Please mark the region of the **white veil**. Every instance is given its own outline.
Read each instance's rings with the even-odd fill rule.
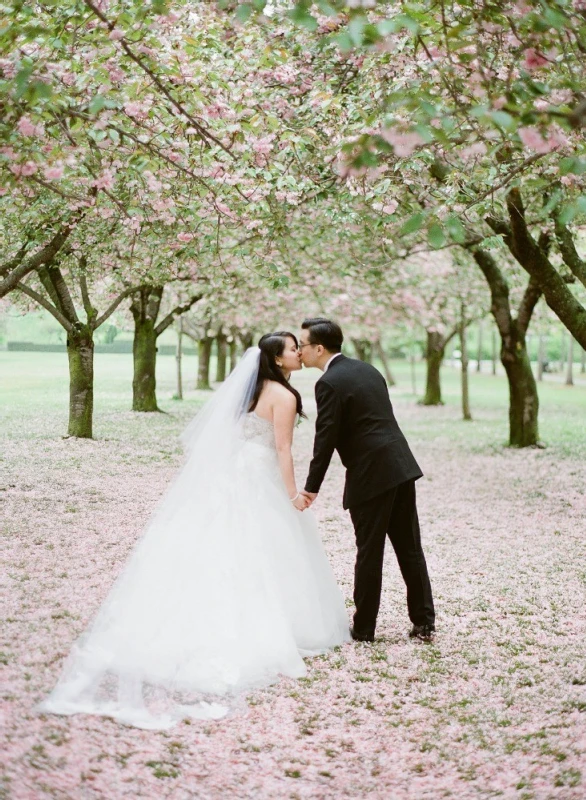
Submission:
[[[198,467],[202,458],[209,469],[210,458],[216,461],[232,449],[237,439],[237,427],[241,424],[243,416],[248,410],[256,384],[261,350],[256,346],[247,350],[239,364],[213,396],[189,424],[181,436],[182,443],[189,456],[189,467]]]

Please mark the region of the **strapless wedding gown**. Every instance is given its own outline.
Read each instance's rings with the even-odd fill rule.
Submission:
[[[188,488],[182,482],[179,474],[90,627],[73,647],[58,684],[38,709],[59,714],[87,713],[105,715],[141,728],[168,728],[184,717],[209,718],[224,716],[236,695],[274,682],[281,675],[297,678],[307,673],[303,657],[321,653],[350,639],[344,602],[323,549],[312,511],[299,512],[292,506],[280,474],[272,424],[254,413],[245,415],[229,484],[206,474]]]

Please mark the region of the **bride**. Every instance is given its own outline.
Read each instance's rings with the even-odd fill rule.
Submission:
[[[289,332],[263,335],[257,348],[250,348],[232,374],[187,428],[182,438],[188,456],[94,620],[73,647],[57,686],[38,708],[41,712],[101,714],[141,728],[166,729],[185,717],[216,719],[229,711],[225,701],[245,691],[272,683],[281,675],[299,678],[306,672],[303,656],[317,655],[350,639],[344,603],[319,538],[315,519],[296,487],[291,450],[295,418],[303,415],[301,396],[289,383],[290,373],[301,368],[297,339]]]

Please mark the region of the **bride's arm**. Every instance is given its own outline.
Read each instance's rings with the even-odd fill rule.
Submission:
[[[289,497],[293,500],[298,493],[295,478],[292,453],[292,443],[296,412],[296,398],[286,390],[277,396],[273,408],[273,419],[275,440],[281,474]]]

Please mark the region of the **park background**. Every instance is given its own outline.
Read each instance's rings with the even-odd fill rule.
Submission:
[[[337,798],[341,797],[579,799],[584,796],[586,649],[586,380],[586,165],[583,98],[586,13],[582,0],[533,0],[490,6],[471,2],[228,2],[64,0],[58,4],[7,4],[0,28],[0,390],[3,538],[7,595],[3,634],[3,794],[10,798]],[[430,646],[409,641],[403,585],[394,559],[386,558],[379,636],[374,645],[350,644],[308,663],[308,677],[250,694],[238,713],[218,723],[181,724],[169,732],[140,732],[101,718],[41,716],[34,708],[53,686],[70,647],[92,618],[183,460],[178,435],[262,332],[285,328],[297,332],[303,318],[320,313],[342,323],[346,354],[372,362],[385,375],[398,419],[425,474],[417,486],[424,544],[438,609],[438,634]],[[335,457],[315,509],[326,549],[351,614],[353,533],[341,503],[343,470]],[[315,370],[293,375],[309,415],[295,431],[296,468],[301,482],[312,451]]]

